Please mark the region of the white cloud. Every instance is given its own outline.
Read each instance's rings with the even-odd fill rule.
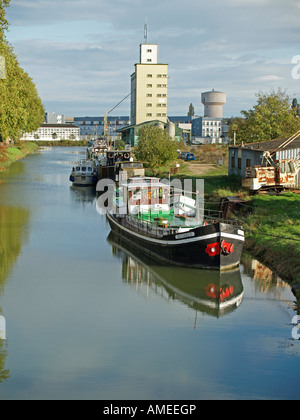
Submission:
[[[270,74],[272,75],[267,75],[259,77],[258,80],[263,81],[278,81],[284,79],[281,77],[276,75]]]
[[[241,104],[245,103],[243,109],[251,107],[255,101],[255,93],[263,89],[265,85],[283,83],[284,88],[290,89],[299,96],[299,86],[291,76],[291,57],[299,53],[299,27],[300,15],[299,0],[212,0],[208,3],[195,0],[151,0],[114,0],[113,4],[106,0],[14,0],[8,10],[8,18],[12,26],[8,38],[14,47],[20,63],[33,78],[46,106],[56,107],[49,110],[70,114],[87,114],[87,110],[110,109],[130,92],[130,76],[139,57],[139,45],[143,40],[146,17],[149,25],[149,41],[159,44],[159,62],[169,63],[169,87],[168,112],[172,115],[186,114],[190,102],[199,104],[198,114],[202,113],[201,90],[214,87],[227,92],[228,99],[224,112],[228,111],[228,115],[239,114]],[[129,102],[125,101],[116,111],[129,116]]]

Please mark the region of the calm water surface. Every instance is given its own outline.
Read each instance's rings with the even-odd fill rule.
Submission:
[[[192,269],[178,269],[161,267],[134,252],[134,249],[111,236],[105,217],[96,212],[96,196],[87,188],[76,189],[71,187],[69,177],[72,162],[84,157],[84,149],[52,148],[17,162],[2,179],[0,188],[0,338],[0,399],[101,399],[171,399],[299,399],[300,343],[291,337],[294,297],[289,287],[270,271],[255,260],[245,256],[239,270],[222,276]],[[216,292],[221,286],[224,294],[216,300]]]

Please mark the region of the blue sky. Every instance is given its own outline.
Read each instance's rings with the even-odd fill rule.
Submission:
[[[196,114],[203,115],[203,106],[201,102],[201,92],[213,89],[227,92],[227,101],[223,109],[225,117],[239,116],[242,109],[251,109],[256,102],[256,93],[261,92],[267,93],[280,87],[292,97],[300,98],[300,78],[295,78],[298,73],[294,71],[293,57],[300,56],[300,0],[213,0],[209,1],[197,0],[12,0],[6,13],[11,27],[6,37],[15,49],[20,65],[32,76],[47,112],[63,113],[67,116],[99,116],[110,110],[130,92],[130,76],[134,71],[134,65],[139,59],[139,44],[144,41],[144,24],[147,19],[149,30],[149,42],[158,44],[159,63],[169,63],[168,115],[186,115],[191,102],[194,106]],[[130,115],[129,97],[110,115]]]

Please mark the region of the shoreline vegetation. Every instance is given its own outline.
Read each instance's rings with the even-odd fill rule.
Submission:
[[[240,197],[244,202],[236,216],[242,221],[246,236],[244,250],[276,272],[280,278],[290,284],[297,300],[298,313],[300,313],[300,214],[300,195],[290,192],[283,193],[279,195],[270,195],[266,194],[251,196],[240,187],[240,178],[228,176],[225,158],[223,165],[211,164],[188,163],[180,161],[179,173],[171,176],[183,179],[190,178],[199,178],[204,179],[205,193],[205,200],[208,206],[219,203],[221,197],[236,196]],[[23,142],[16,146],[8,147],[0,144],[0,174],[7,169],[9,165],[18,160],[23,158],[28,154],[33,153],[39,149],[39,145],[48,146],[87,146],[86,142],[82,144],[67,141],[63,142]],[[171,166],[169,166],[158,169],[155,175],[166,179]]]
[[[179,174],[170,177],[191,178],[199,178],[204,179],[205,198],[206,206],[217,205],[222,197],[229,197],[236,196],[244,201],[235,216],[242,222],[245,232],[245,239],[244,250],[274,271],[283,280],[289,283],[297,300],[297,310],[300,315],[300,194],[287,192],[276,195],[263,194],[253,196],[241,188],[241,179],[237,176],[228,176],[228,167],[224,159],[224,165],[220,166],[216,164],[207,165],[207,171],[203,170],[203,174],[199,173],[199,164],[182,162],[180,165]],[[164,170],[155,174],[160,177],[166,177],[168,173]]]
[[[13,146],[7,146],[0,142],[0,174],[6,170],[11,164],[23,158],[29,154],[33,153],[39,149],[39,145],[29,142],[19,142],[21,143]]]

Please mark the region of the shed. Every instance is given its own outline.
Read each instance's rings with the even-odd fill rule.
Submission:
[[[281,138],[279,139],[236,146],[230,146],[229,149],[228,174],[230,175],[234,174],[238,175],[242,178],[245,178],[246,174],[246,167],[254,167],[255,165],[266,166],[265,158],[263,160],[263,154],[267,151],[271,153],[278,149],[288,138]],[[274,160],[293,159],[297,157],[300,158],[300,133],[294,140],[280,150],[276,151],[274,155]],[[297,185],[300,186],[299,171],[297,177]]]

